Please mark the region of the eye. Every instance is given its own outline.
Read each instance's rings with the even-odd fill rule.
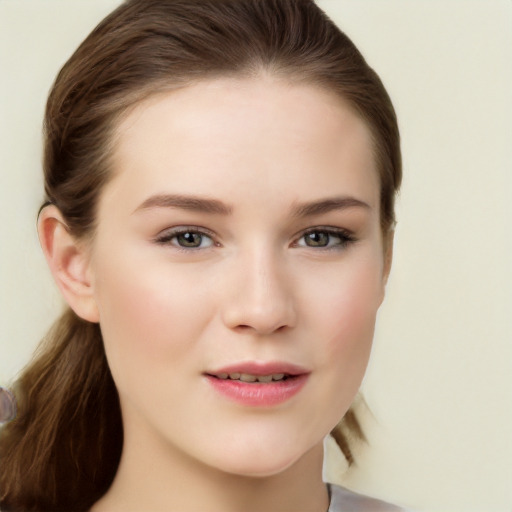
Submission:
[[[178,228],[166,231],[156,239],[156,242],[163,245],[169,244],[184,249],[202,249],[214,246],[214,242],[211,236],[197,229],[187,228]]]
[[[301,236],[295,246],[301,247],[305,247],[325,249],[330,249],[343,248],[347,245],[355,240],[352,235],[344,230],[331,228],[316,228],[308,231]]]

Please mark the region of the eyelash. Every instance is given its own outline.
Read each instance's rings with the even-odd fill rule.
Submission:
[[[213,240],[215,235],[210,231],[196,226],[174,228],[164,232],[155,238],[155,242],[160,245],[172,245],[175,249],[187,252],[207,249],[221,245]],[[349,245],[357,240],[352,233],[344,229],[331,227],[320,227],[311,228],[303,232],[300,237],[293,242],[292,247],[298,247],[311,248],[324,251],[341,250],[345,249]],[[205,237],[211,239],[211,244],[206,247],[187,247],[173,242],[177,237],[187,234],[201,236],[203,241]],[[315,233],[328,235],[329,239],[328,244],[330,244],[333,238],[338,238],[339,242],[334,244],[323,246],[313,246],[299,243],[303,238]]]
[[[299,245],[298,242],[294,242],[293,247],[303,247],[316,248],[316,250],[330,251],[333,250],[342,250],[352,243],[353,243],[357,240],[352,233],[347,230],[339,228],[318,226],[320,227],[311,228],[305,231],[298,240],[302,240],[306,236],[316,233],[326,234],[332,241],[332,238],[338,238],[340,242],[333,245],[323,246],[316,246]]]
[[[173,243],[173,240],[182,235],[188,234],[197,235],[210,238],[212,242],[210,246],[208,247],[219,246],[219,244],[213,241],[214,234],[204,228],[199,228],[196,226],[184,227],[175,228],[165,231],[155,239],[155,243],[162,245],[172,245],[175,249],[188,252],[188,251],[203,250],[206,248],[196,247],[187,247],[176,244],[178,243]]]

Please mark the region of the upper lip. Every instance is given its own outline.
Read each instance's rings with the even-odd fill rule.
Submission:
[[[256,376],[260,376],[283,373],[287,375],[294,376],[310,373],[308,370],[301,366],[292,363],[276,361],[270,362],[266,362],[249,361],[231,364],[211,371],[204,372],[208,375],[213,375],[239,373],[249,374]]]

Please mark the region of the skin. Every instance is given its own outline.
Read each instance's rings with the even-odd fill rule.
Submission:
[[[249,79],[222,78],[203,82],[147,100],[131,111],[118,127],[113,162],[114,176],[100,195],[97,229],[91,243],[81,245],[66,232],[64,220],[53,206],[44,210],[39,223],[43,247],[58,283],[70,305],[82,318],[100,323],[110,366],[120,397],[126,436],[121,463],[112,487],[92,511],[248,511],[297,510],[325,512],[329,499],[321,478],[323,439],[348,409],[360,385],[369,359],[377,310],[383,300],[391,255],[385,252],[379,220],[379,185],[368,128],[339,97],[310,85],[294,84],[265,75]],[[283,361],[299,365],[311,372],[303,389],[290,400],[272,407],[250,407],[234,403],[212,389],[203,373],[242,361]],[[219,201],[228,212],[218,213],[147,203],[148,199],[169,194]],[[297,215],[300,204],[320,202],[328,198],[353,198],[362,203],[304,215]],[[193,239],[200,247],[183,247],[183,238],[172,237],[176,226],[203,233]],[[304,233],[314,228],[318,241]]]

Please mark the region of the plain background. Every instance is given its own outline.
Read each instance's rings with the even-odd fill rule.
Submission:
[[[401,126],[404,162],[404,184],[399,202],[394,265],[385,304],[381,310],[373,356],[362,390],[371,411],[363,416],[370,446],[360,450],[357,467],[347,472],[335,449],[328,452],[327,471],[329,478],[354,489],[412,507],[417,511],[490,512],[512,511],[512,235],[512,98],[512,2],[505,0],[319,0],[320,4],[354,41],[383,80],[395,104]],[[7,385],[24,364],[62,306],[38,246],[35,221],[42,198],[41,164],[41,123],[46,95],[59,68],[96,23],[119,2],[115,0],[0,0],[0,384]]]

